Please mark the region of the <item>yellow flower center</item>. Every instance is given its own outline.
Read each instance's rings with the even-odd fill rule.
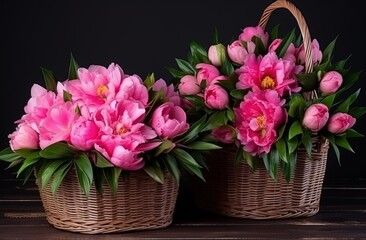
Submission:
[[[128,130],[127,128],[123,127],[119,129],[118,132],[119,135],[126,133]]]
[[[265,126],[265,119],[263,115],[259,116],[257,116],[257,122],[259,126],[260,129],[263,129]]]
[[[262,89],[273,89],[275,87],[276,83],[274,79],[269,76],[266,76],[266,77],[262,79],[261,84]]]
[[[98,96],[102,98],[106,98],[108,89],[108,87],[104,85],[100,85],[97,90],[97,92]]]

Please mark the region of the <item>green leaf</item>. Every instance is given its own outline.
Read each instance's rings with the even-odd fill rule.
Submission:
[[[145,165],[143,169],[146,173],[156,181],[162,184],[164,183],[164,175],[162,170],[159,164],[156,161],[152,163],[154,164],[149,165]]]
[[[335,142],[337,145],[342,147],[352,152],[353,153],[355,153],[351,146],[347,140],[346,137],[342,136],[335,136]]]
[[[174,148],[172,151],[173,155],[181,162],[187,165],[189,165],[197,167],[201,167],[194,159],[189,153],[184,150],[180,148]]]
[[[290,154],[296,151],[294,150],[297,150],[298,144],[299,143],[297,138],[292,138],[287,141],[288,151]]]
[[[72,95],[68,92],[64,90],[63,93],[63,99],[65,102],[72,101]]]
[[[341,166],[340,159],[340,152],[338,147],[335,142],[335,139],[333,135],[329,135],[331,136],[328,136],[328,139],[334,151],[338,161],[339,166]]]
[[[183,71],[175,69],[171,67],[165,67],[174,78],[179,78],[179,79],[186,75]]]
[[[359,79],[362,72],[363,71],[357,71],[359,72],[355,72],[347,74],[343,77],[343,82],[341,87],[342,88],[338,90],[337,95],[339,95],[343,92],[351,88],[358,80]]]
[[[351,108],[348,113],[349,114],[355,118],[357,119],[363,116],[366,112],[366,107],[353,107],[355,108]]]
[[[311,135],[309,131],[305,131],[304,133],[303,131],[303,136],[301,141],[303,144],[305,148],[309,158],[311,159],[312,151],[313,146],[312,143]]]
[[[153,86],[155,82],[155,77],[153,73],[149,75],[148,75],[144,81],[144,84],[149,91]]]
[[[229,121],[234,122],[235,118],[235,115],[233,110],[231,109],[227,109],[226,114],[227,118]]]
[[[165,139],[167,140],[165,140],[159,145],[154,154],[154,156],[158,156],[164,152],[168,152],[174,147],[174,143],[169,140]]]
[[[76,151],[67,144],[63,142],[57,142],[47,147],[39,152],[40,156],[47,159],[56,159],[73,157],[76,153]]]
[[[69,67],[68,78],[69,80],[78,79],[78,70],[79,66],[73,56],[71,52]]]
[[[219,39],[218,34],[219,36],[218,31],[216,27],[214,32],[213,43],[215,44],[219,44]]]
[[[301,120],[304,113],[304,109],[306,108],[306,102],[303,96],[299,95],[300,94],[296,94],[292,96],[289,102],[289,108],[288,112],[289,116],[294,117],[296,117]]]
[[[269,154],[262,154],[262,158],[265,166],[268,172],[272,179],[276,180],[277,178],[278,167],[279,161],[279,155],[277,150],[276,149],[272,149]]]
[[[17,153],[12,151],[10,147],[9,147],[5,149],[0,152],[0,160],[6,161],[7,162],[11,162],[16,161],[20,159],[22,159],[22,157]]]
[[[41,156],[39,154],[39,150],[37,149],[17,149],[19,150],[15,150],[15,154],[16,153],[20,156],[24,158],[33,158]]]
[[[284,176],[287,182],[290,182],[291,178],[293,175],[295,168],[297,156],[297,152],[296,151],[288,155],[288,161],[282,163],[282,167]]]
[[[364,135],[360,133],[353,129],[348,129],[346,132],[346,136],[347,138],[351,138],[364,137]]]
[[[104,168],[93,168],[94,174],[93,172],[94,178],[94,183],[97,190],[100,195],[103,196],[103,186],[105,182],[104,172]]]
[[[185,60],[176,58],[177,59],[175,59],[180,69],[187,75],[189,74],[190,75],[195,75],[196,70],[195,72],[194,66],[193,68],[190,63]]]
[[[89,195],[88,194],[90,190],[93,179],[93,169],[91,163],[89,159],[85,153],[81,153],[78,157],[76,157],[74,162],[77,172],[78,179],[82,190],[85,195]]]
[[[51,185],[51,190],[53,194],[55,194],[61,183],[66,175],[69,171],[72,165],[72,161],[69,161],[65,162],[57,169],[53,175],[54,176]]]
[[[96,153],[95,166],[99,168],[113,167],[113,164],[108,161],[104,156],[97,151],[94,151],[95,155]]]
[[[19,158],[19,159],[12,161],[7,167],[7,168],[4,169],[9,169],[16,166],[24,161],[24,159],[23,158]]]
[[[193,40],[190,44],[190,49],[192,56],[193,56],[199,61],[197,62],[208,63],[211,61],[209,61],[207,52],[203,46],[198,43],[194,41]]]
[[[247,91],[242,89],[235,89],[230,91],[230,95],[234,98],[239,100],[243,100],[245,95],[246,95]]]
[[[295,41],[295,29],[292,30],[292,31],[285,36],[282,40],[281,44],[277,47],[276,52],[277,56],[280,58],[282,58],[285,54],[290,44],[291,43]]]
[[[287,162],[287,149],[285,140],[282,138],[283,139],[278,139],[276,143],[276,147],[278,151],[280,159],[281,159],[285,162]]]
[[[176,160],[173,156],[169,154],[165,154],[164,157],[164,163],[169,172],[173,177],[178,185],[179,185],[180,175],[180,171]]]
[[[47,91],[48,90],[56,93],[57,91],[57,81],[52,71],[46,69],[41,67],[41,68],[43,75]]]
[[[185,169],[190,173],[198,177],[202,180],[205,181],[204,177],[203,176],[200,168],[199,167],[188,164],[180,159],[178,158],[176,158]]]
[[[260,40],[262,39],[256,36],[253,36],[251,40],[253,43],[254,41],[255,46],[255,50],[254,51],[256,55],[264,55],[266,50],[266,49],[262,40]]]
[[[197,136],[202,130],[206,122],[207,116],[208,115],[205,115],[193,124],[191,126],[189,130],[184,134],[182,136],[178,141],[183,143],[184,144],[188,143],[197,137]]]
[[[316,72],[312,72],[310,73],[296,74],[296,77],[300,84],[302,88],[302,91],[310,91],[315,90],[317,89],[319,84]]]
[[[221,68],[221,72],[225,75],[228,76],[234,72],[234,68],[232,64],[231,63],[228,58],[225,58],[225,59],[222,64]]]
[[[334,94],[330,95],[325,97],[326,98],[321,99],[321,101],[320,102],[324,104],[330,109],[332,106],[336,95]]]
[[[21,173],[27,168],[31,166],[33,167],[33,165],[40,159],[39,155],[38,157],[33,157],[33,158],[31,157],[24,160],[21,166],[17,172],[17,177],[16,175],[17,179]]]
[[[226,111],[224,110],[220,110],[222,111],[217,111],[212,114],[208,119],[206,125],[202,131],[206,131],[214,129],[221,126],[226,125],[228,120],[226,115]]]
[[[223,148],[219,146],[212,143],[207,142],[195,141],[185,146],[189,148],[189,149],[200,150],[214,150],[221,149]]]
[[[197,151],[193,150],[189,152],[190,154],[195,160],[199,165],[208,170],[208,167],[206,163],[206,159],[203,155],[203,152],[201,151]]]
[[[276,26],[272,28],[270,35],[270,42],[274,42],[272,41],[278,38],[278,34],[279,24],[277,25]]]
[[[244,161],[244,152],[242,147],[240,147],[242,146],[238,147],[235,157],[235,164],[239,164],[243,159]]]
[[[115,167],[111,168],[103,168],[104,175],[107,182],[111,189],[113,194],[114,194],[117,192],[118,188],[118,180],[122,171],[122,169]]]
[[[183,97],[188,100],[191,104],[193,104],[196,109],[198,109],[204,107],[204,99],[202,97],[195,95],[187,95]]]
[[[289,130],[289,132],[288,139],[290,140],[296,136],[302,134],[303,132],[302,126],[300,122],[298,121],[294,121],[296,122],[293,122]]]
[[[256,157],[255,157],[244,151],[243,152],[243,157],[248,165],[250,166],[253,171],[255,171],[259,165],[259,159]]]
[[[331,60],[331,58],[335,44],[338,37],[336,37],[325,49],[323,52],[322,64],[323,63]]]
[[[339,105],[337,107],[335,110],[335,112],[342,112],[347,113],[349,109],[350,105],[354,104],[353,103],[357,98],[359,94],[361,89],[358,89],[357,91],[352,94],[346,99]]]
[[[44,163],[41,168],[45,168],[37,175],[40,176],[42,188],[43,189],[46,187],[49,181],[54,173],[65,161],[64,159],[57,159],[53,160],[49,160],[49,163],[45,162]]]

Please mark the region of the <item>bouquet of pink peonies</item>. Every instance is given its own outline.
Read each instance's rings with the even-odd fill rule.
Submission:
[[[296,36],[295,30],[282,37],[278,35],[278,25],[269,33],[264,30],[264,26],[252,26],[244,28],[238,37],[227,45],[219,42],[217,32],[214,44],[207,48],[196,42],[191,42],[188,60],[176,59],[178,68],[169,68],[170,73],[177,81],[179,92],[183,98],[190,118],[206,116],[208,120],[205,130],[209,131],[223,146],[234,145],[237,151],[236,161],[244,160],[254,171],[260,162],[263,162],[271,177],[276,179],[278,170],[281,166],[285,177],[288,182],[294,172],[298,148],[305,148],[310,159],[314,148],[312,137],[317,136],[323,141],[329,141],[339,161],[340,157],[339,147],[353,151],[347,139],[363,136],[353,129],[357,119],[366,112],[364,107],[351,107],[359,95],[360,89],[350,94],[350,89],[358,79],[361,72],[352,72],[345,66],[348,58],[334,63],[332,52],[335,46],[335,40],[322,50],[317,40],[306,40]],[[279,5],[287,1],[277,1]]]
[[[143,169],[147,174],[160,183],[164,182],[163,172],[166,168],[179,184],[180,167],[184,167],[190,172],[202,178],[201,170],[202,154],[205,150],[219,149],[215,144],[200,141],[200,133],[205,122],[201,120],[191,125],[187,122],[186,113],[181,107],[181,98],[171,85],[168,86],[163,79],[155,80],[153,75],[148,76],[144,82],[138,75],[127,75],[119,65],[113,63],[106,67],[92,64],[89,68],[79,67],[73,57],[71,57],[68,80],[58,83],[50,70],[42,69],[45,80],[46,88],[36,84],[31,88],[31,97],[24,109],[25,113],[17,123],[16,131],[9,135],[11,146],[0,153],[0,159],[10,163],[10,167],[19,166],[16,177],[22,177],[26,180],[35,172],[43,187],[50,183],[53,193],[55,193],[66,174],[75,166],[80,185],[84,193],[88,194],[93,182],[101,193],[103,181],[107,181],[113,192],[117,192],[119,174]]]

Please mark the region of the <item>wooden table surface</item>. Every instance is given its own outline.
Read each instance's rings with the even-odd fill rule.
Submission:
[[[257,220],[233,218],[215,215],[195,209],[187,199],[178,201],[172,224],[164,229],[109,234],[91,235],[70,232],[56,229],[47,222],[39,196],[35,187],[31,185],[21,187],[17,184],[1,181],[0,186],[0,221],[0,239],[110,239],[366,239],[366,186],[357,187],[337,188],[328,187],[323,189],[320,210],[317,214],[311,217],[276,220]],[[13,184],[14,188],[8,187]]]

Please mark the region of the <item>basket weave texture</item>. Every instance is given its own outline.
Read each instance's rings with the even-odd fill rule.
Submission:
[[[209,171],[205,173],[206,184],[194,182],[193,187],[193,193],[197,207],[206,210],[223,215],[235,217],[257,219],[265,219],[288,218],[315,215],[319,210],[319,205],[324,176],[325,174],[327,157],[329,148],[328,141],[322,139],[315,134],[312,140],[313,146],[311,160],[308,156],[305,149],[299,148],[297,152],[297,157],[295,171],[290,182],[287,183],[279,168],[279,174],[276,181],[271,178],[263,163],[253,172],[249,166],[243,161],[237,165],[234,164],[235,160],[236,150],[234,146],[228,147],[224,147],[224,149],[214,153],[207,161]],[[266,8],[263,13],[258,24],[264,29],[272,12],[277,9],[282,8],[288,9],[296,19],[302,35],[305,51],[305,72],[311,72],[313,67],[312,58],[311,40],[309,31],[306,23],[300,11],[291,3],[285,0],[277,0]],[[310,98],[316,98],[315,92],[308,92],[305,97]]]
[[[131,172],[128,176],[120,177],[117,193],[114,195],[107,184],[103,187],[104,191],[102,197],[93,186],[88,196],[85,196],[80,187],[75,171],[71,170],[65,177],[55,195],[52,194],[49,184],[43,191],[39,185],[40,194],[47,218],[48,222],[55,227],[64,230],[90,234],[120,232],[135,230],[141,230],[163,228],[171,224],[178,192],[178,186],[172,177],[166,171],[164,184],[160,184],[152,179],[144,171]]]

